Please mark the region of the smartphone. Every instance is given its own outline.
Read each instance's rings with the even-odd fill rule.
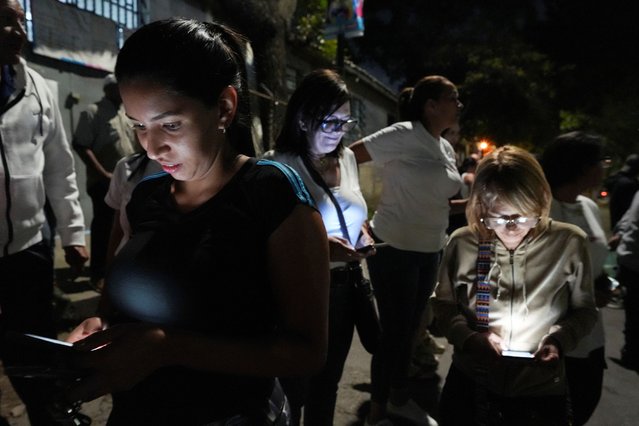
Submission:
[[[7,338],[17,355],[18,362],[4,367],[7,376],[34,378],[78,378],[83,376],[85,372],[73,366],[73,357],[75,350],[71,343],[39,335],[8,332]]]
[[[357,252],[360,253],[364,254],[367,253],[375,248],[375,246],[373,245],[365,245],[367,246],[363,246],[356,249]]]
[[[34,339],[37,341],[43,342],[54,345],[66,347],[72,347],[73,345],[74,344],[68,342],[46,337],[33,334],[29,334],[27,333],[23,335],[29,338]]]
[[[362,253],[366,253],[375,248],[375,249],[388,246],[390,244],[385,242],[384,242],[382,243],[377,243],[369,245],[364,246],[356,249],[357,252]]]
[[[503,350],[502,351],[501,355],[506,357],[523,358],[530,359],[534,358],[534,354],[530,352],[525,351]]]

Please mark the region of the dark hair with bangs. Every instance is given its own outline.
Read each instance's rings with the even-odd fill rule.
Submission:
[[[350,94],[344,81],[335,71],[327,69],[317,69],[306,75],[289,100],[286,111],[282,129],[275,142],[275,150],[279,152],[290,152],[308,160],[310,149],[307,134],[316,132],[325,118],[334,112],[345,103],[350,101]],[[344,147],[341,141],[332,155],[338,155]],[[306,130],[301,129],[301,122],[306,126]]]
[[[489,154],[480,161],[477,168],[473,185],[466,209],[466,214],[470,228],[481,238],[489,238],[493,235],[493,231],[488,229],[481,223],[481,219],[487,216],[488,212],[498,204],[507,205],[517,210],[520,215],[534,215],[540,217],[540,223],[530,231],[534,234],[542,233],[547,227],[549,222],[548,216],[552,197],[550,187],[539,163],[533,155],[518,147],[508,145],[499,148]]]
[[[116,78],[121,85],[143,81],[151,82],[166,87],[168,91],[196,99],[211,108],[216,106],[221,92],[228,86],[234,87],[238,94],[238,107],[233,122],[227,127],[227,133],[231,146],[240,153],[253,156],[254,152],[251,134],[247,91],[245,87],[245,39],[239,34],[222,24],[178,18],[172,18],[151,23],[142,27],[133,33],[125,42],[118,56],[115,69]]]

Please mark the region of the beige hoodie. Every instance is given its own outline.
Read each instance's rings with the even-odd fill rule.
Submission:
[[[548,229],[536,237],[526,237],[516,250],[509,251],[498,239],[494,240],[489,279],[491,286],[490,315],[490,331],[501,337],[506,349],[535,352],[546,338],[551,337],[560,343],[562,354],[574,348],[579,340],[590,331],[597,319],[597,312],[594,302],[590,258],[586,234],[576,226],[552,221]],[[563,361],[553,368],[540,365],[533,360],[522,360],[503,357],[494,365],[486,368],[477,364],[470,354],[462,350],[466,339],[474,333],[475,291],[474,284],[478,246],[477,237],[465,226],[452,234],[445,250],[439,273],[439,282],[435,292],[434,304],[437,320],[449,342],[455,346],[453,361],[464,373],[479,380],[490,390],[504,396],[518,396],[560,394],[565,391]]]

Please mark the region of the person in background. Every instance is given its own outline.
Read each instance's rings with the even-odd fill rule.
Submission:
[[[427,302],[423,315],[421,324],[418,331],[418,338],[414,349],[412,358],[408,373],[409,377],[417,379],[425,379],[433,377],[436,375],[439,363],[438,355],[444,354],[445,347],[436,341],[430,331],[433,320],[432,308]],[[456,160],[456,164],[458,164],[458,150],[461,138],[461,130],[460,125],[456,123],[442,132],[442,138],[449,142],[455,152]],[[457,212],[449,215],[446,233],[449,234],[454,230],[466,224],[466,220],[464,212],[457,209]],[[463,184],[460,191],[449,200],[461,200],[467,198],[467,195],[462,197]],[[403,94],[408,90],[406,89],[400,93],[400,102],[408,103],[411,99]],[[403,108],[407,115],[409,110],[407,103]]]
[[[84,220],[79,201],[73,158],[65,133],[57,101],[52,94],[43,77],[29,67],[20,54],[26,40],[24,25],[24,11],[17,0],[0,0],[0,119],[0,216],[0,351],[5,368],[20,360],[15,347],[6,342],[7,332],[32,333],[52,337],[56,336],[52,307],[54,273],[53,250],[43,236],[43,229],[46,225],[45,204],[47,199],[57,220],[57,230],[66,259],[76,276],[89,257],[85,248]],[[50,426],[56,424],[46,406],[49,387],[41,385],[39,380],[13,377],[11,382],[26,406],[30,422],[34,426]]]
[[[309,73],[302,81],[289,100],[281,132],[275,143],[275,149],[265,156],[288,165],[298,172],[315,201],[324,223],[329,242],[331,265],[331,286],[329,302],[329,338],[327,362],[320,373],[309,379],[307,396],[303,399],[304,409],[304,422],[306,426],[317,425],[332,426],[338,386],[353,337],[356,288],[362,280],[362,270],[359,261],[376,252],[374,248],[361,252],[356,249],[374,244],[366,228],[367,207],[360,188],[356,159],[351,150],[343,146],[341,137],[358,123],[350,115],[350,95],[346,85],[340,76],[332,70],[322,69]],[[341,226],[338,207],[342,212],[346,229]],[[333,198],[339,206],[334,205]]]
[[[472,186],[474,180],[476,169],[479,159],[477,154],[471,154],[470,156],[463,160],[462,164],[459,169],[463,183],[462,188],[460,191],[460,195],[463,200],[469,197]]]
[[[123,158],[119,160],[114,169],[112,178],[110,182],[109,189],[105,197],[105,202],[115,213],[111,230],[106,256],[106,267],[108,268],[115,256],[128,240],[131,234],[130,224],[126,215],[126,207],[130,199],[135,186],[143,179],[162,171],[161,165],[147,156],[145,152],[139,152]]]
[[[133,234],[112,262],[105,289],[112,311],[83,321],[68,337],[78,351],[77,364],[91,372],[63,395],[69,401],[86,401],[111,392],[114,399],[108,425],[255,425],[288,424],[287,405],[276,376],[311,375],[324,365],[327,339],[328,245],[322,220],[302,182],[292,169],[277,163],[250,159],[252,144],[250,140],[247,91],[245,87],[245,39],[222,24],[183,19],[169,19],[142,26],[127,39],[118,56],[115,70],[127,116],[149,158],[158,162],[165,172],[138,183],[126,210]]]
[[[93,217],[91,223],[91,251],[90,276],[92,284],[100,287],[105,275],[105,265],[108,242],[114,215],[114,210],[105,203],[105,199],[116,163],[122,158],[139,150],[139,145],[135,139],[132,129],[128,126],[127,119],[121,107],[121,100],[117,82],[114,74],[110,74],[105,77],[103,84],[104,97],[99,101],[90,105],[80,115],[73,139],[73,147],[86,165],[87,177],[87,193],[91,197],[93,208]]]
[[[605,181],[605,185],[609,192],[610,196],[609,202],[610,214],[610,229],[613,230],[618,222],[630,206],[633,198],[639,187],[639,154],[630,154],[626,159],[621,169],[616,173],[608,177]]]
[[[593,200],[583,195],[586,191],[599,188],[603,180],[604,172],[607,162],[604,156],[601,138],[595,135],[575,131],[559,136],[545,148],[541,158],[541,163],[553,195],[550,216],[553,220],[570,223],[579,227],[587,234],[591,257],[592,273],[594,278],[597,307],[604,307],[609,299],[609,280],[603,268],[609,252],[608,245],[599,208]],[[580,341],[575,349],[565,353],[566,376],[573,415],[573,424],[582,425],[586,423],[594,411],[601,396],[604,371],[606,367],[603,319],[600,311],[597,321],[591,332]]]
[[[504,424],[511,425],[569,425],[563,359],[592,328],[597,320],[587,235],[576,226],[553,221],[548,217],[551,201],[551,191],[538,162],[530,153],[511,145],[494,150],[480,161],[467,208],[468,225],[452,233],[445,249],[433,302],[438,325],[454,348],[453,360],[440,399],[440,420],[443,425]]]
[[[466,169],[476,154],[471,154],[471,156],[464,159],[458,169],[462,180],[462,184],[458,193],[453,196],[450,200],[464,200],[468,198],[470,187],[472,183],[472,179],[473,175],[467,173]],[[461,136],[460,132],[461,130],[459,124],[457,124],[445,130],[442,135],[446,140],[450,142],[456,152],[456,159]],[[458,211],[450,214],[448,227],[446,232],[449,236],[455,230],[467,224],[465,214],[463,211]],[[458,158],[456,163],[459,164]]]
[[[625,289],[624,302],[625,317],[624,332],[624,345],[621,351],[620,364],[626,368],[639,372],[639,192],[636,192],[629,208],[619,221],[614,230],[616,239],[618,243],[616,247],[618,270],[616,278]]]
[[[426,76],[414,86],[410,100],[410,120],[396,123],[350,145],[358,163],[372,161],[382,167],[383,188],[380,200],[370,224],[376,242],[387,242],[389,246],[381,248],[367,262],[379,309],[382,334],[380,349],[373,355],[371,371],[371,409],[366,421],[368,425],[389,425],[388,414],[424,425],[436,423],[410,396],[407,379],[408,371],[427,299],[434,289],[441,250],[446,240],[446,230],[452,202],[448,200],[460,190],[461,179],[456,166],[454,149],[441,135],[443,131],[457,123],[462,107],[455,85],[442,76]],[[463,212],[463,201],[453,207]]]
[[[442,133],[442,137],[446,139],[450,143],[454,150],[456,155],[456,163],[459,167],[460,161],[460,153],[463,149],[463,145],[461,143],[462,138],[461,133],[461,128],[459,122],[448,128]]]

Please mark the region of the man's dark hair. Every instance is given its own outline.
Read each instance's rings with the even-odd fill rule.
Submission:
[[[599,162],[603,160],[603,144],[600,136],[579,131],[573,131],[559,136],[547,146],[541,157],[541,163],[550,186],[553,188],[573,182],[580,178],[586,171],[586,170]]]

